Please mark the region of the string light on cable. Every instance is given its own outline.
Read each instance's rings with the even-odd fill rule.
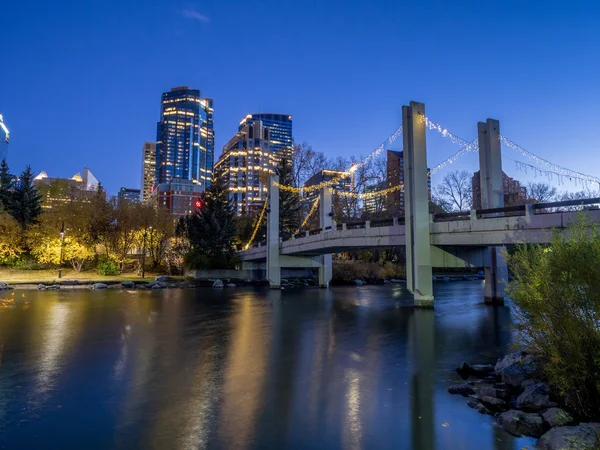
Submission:
[[[405,185],[397,185],[392,187],[378,191],[376,191],[365,193],[358,193],[339,190],[334,190],[334,193],[339,196],[345,197],[349,197],[358,199],[359,198],[363,200],[373,198],[380,196],[386,195],[390,193],[398,191],[402,191]]]
[[[543,170],[537,169],[539,173],[550,174],[554,174],[558,176],[560,182],[564,182],[567,177],[571,181],[578,181],[587,184],[591,183],[600,185],[600,178],[586,174],[563,167],[553,163],[530,152],[510,140],[501,134],[499,139],[508,147],[518,152],[530,160],[534,162],[539,166],[543,168]],[[519,163],[523,166],[534,167],[525,163]]]
[[[261,224],[267,209],[268,202],[266,199],[265,201],[259,217],[252,234],[250,239],[244,247],[244,250],[248,250],[252,244],[260,227]]]
[[[387,144],[393,143],[403,132],[403,127],[401,126],[393,133],[381,144],[361,161],[357,163],[353,163],[352,166],[342,173],[341,176],[313,185],[301,188],[282,184],[278,182],[274,183],[278,188],[285,191],[298,193],[303,192],[313,192],[321,189],[325,187],[335,185],[342,179],[350,176],[369,161],[382,153],[385,149]]]
[[[446,138],[450,139],[452,143],[459,145],[461,149],[445,160],[431,168],[430,175],[434,174],[438,171],[455,162],[460,157],[469,152],[478,152],[478,140],[477,138],[470,142],[453,134],[438,124],[433,122],[426,117],[422,117],[426,125],[431,130],[436,131]]]
[[[320,201],[320,197],[316,197],[308,214],[301,224],[299,230],[298,228],[297,234],[300,230],[300,229],[304,228],[312,216],[316,211],[318,207]]]

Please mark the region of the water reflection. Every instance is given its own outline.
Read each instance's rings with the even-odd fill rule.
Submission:
[[[264,448],[359,449],[514,449],[530,444],[531,440],[513,438],[495,426],[492,419],[467,408],[463,398],[448,395],[445,388],[458,379],[451,369],[461,360],[490,361],[505,350],[511,339],[509,307],[493,308],[481,305],[482,286],[476,282],[438,285],[436,311],[415,310],[402,286],[275,291],[249,289],[146,292],[34,292],[28,299],[32,307],[0,311],[0,345],[4,343],[3,363],[0,367],[0,448],[173,449],[260,449]]]

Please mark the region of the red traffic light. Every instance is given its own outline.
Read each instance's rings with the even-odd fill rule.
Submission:
[[[198,210],[202,208],[203,204],[202,200],[198,199],[195,202],[195,206]]]

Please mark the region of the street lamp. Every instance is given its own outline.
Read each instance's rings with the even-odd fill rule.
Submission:
[[[59,258],[58,279],[62,278],[62,263],[63,253],[64,237],[65,233],[64,228],[64,222],[63,220],[61,224],[60,239],[60,251]]]

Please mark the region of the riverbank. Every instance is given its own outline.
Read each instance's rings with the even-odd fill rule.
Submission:
[[[543,367],[547,364],[533,355],[522,351],[515,351],[499,359],[495,365],[471,365],[463,361],[455,371],[467,382],[448,387],[449,394],[458,394],[469,398],[467,405],[482,414],[487,414],[496,417],[498,425],[511,434],[518,437],[523,436],[539,438],[538,448],[542,450],[597,450],[600,446],[600,423],[595,423],[580,417],[566,406],[565,399],[560,396],[558,390],[543,379]],[[468,378],[476,378],[475,382]]]

